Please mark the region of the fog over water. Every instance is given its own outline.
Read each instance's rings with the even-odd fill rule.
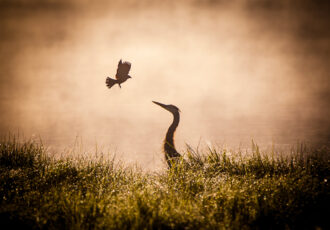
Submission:
[[[182,111],[180,123],[175,137],[177,150],[184,151],[186,142],[195,148],[200,143],[207,145],[250,146],[252,138],[261,145],[291,145],[298,142],[329,144],[330,130],[329,118],[330,112],[330,65],[329,4],[325,1],[271,1],[262,0],[246,1],[200,1],[196,0],[168,1],[98,1],[98,5],[90,1],[54,1],[24,0],[0,1],[0,136],[18,132],[28,138],[34,135],[42,138],[44,144],[55,152],[73,145],[78,136],[87,149],[97,145],[106,151],[116,152],[119,157],[131,162],[136,161],[145,167],[151,168],[162,165],[162,144],[166,131],[172,120],[172,116],[168,112],[153,104],[152,100],[175,105]],[[105,84],[105,77],[114,77],[119,58],[132,63],[131,79],[122,84],[122,90],[117,85],[109,90]]]

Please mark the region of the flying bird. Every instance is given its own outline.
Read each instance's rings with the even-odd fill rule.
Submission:
[[[129,72],[131,67],[131,63],[129,62],[122,62],[122,60],[120,60],[118,64],[116,76],[115,75],[116,79],[113,79],[109,77],[106,78],[106,84],[108,88],[111,88],[113,85],[118,84],[121,89],[121,84],[131,77],[132,76],[128,75]]]
[[[165,158],[170,169],[172,167],[173,161],[180,158],[181,156],[177,151],[175,148],[174,143],[174,135],[175,131],[178,126],[180,119],[180,112],[179,108],[171,104],[167,105],[155,101],[151,101],[154,103],[160,106],[173,114],[173,121],[169,128],[168,129],[164,142],[164,148]]]

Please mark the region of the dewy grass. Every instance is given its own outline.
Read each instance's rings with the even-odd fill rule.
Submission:
[[[329,193],[329,147],[311,151],[306,148],[298,148],[289,155],[281,155],[274,153],[262,154],[257,145],[253,143],[252,154],[230,153],[224,150],[208,149],[201,153],[187,148],[184,160],[178,162],[171,169],[156,173],[147,173],[136,167],[127,167],[111,160],[55,160],[47,157],[43,146],[31,142],[19,143],[15,140],[0,142],[0,219],[2,226],[10,226],[7,228],[42,229],[287,229],[329,229],[328,214],[330,210]]]

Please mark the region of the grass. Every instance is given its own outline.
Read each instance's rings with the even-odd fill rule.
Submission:
[[[1,141],[0,150],[0,223],[10,229],[18,228],[31,229],[329,229],[328,213],[330,213],[329,191],[329,148],[325,147],[317,150],[308,150],[300,147],[292,154],[285,156],[275,152],[264,154],[260,153],[258,146],[253,143],[252,154],[231,153],[209,149],[201,153],[187,148],[185,160],[171,169],[156,173],[144,172],[136,167],[126,167],[111,159],[85,160],[55,160],[47,156],[44,146],[31,142],[19,143],[14,140]]]

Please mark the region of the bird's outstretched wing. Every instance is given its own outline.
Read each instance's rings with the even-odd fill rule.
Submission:
[[[131,67],[131,63],[127,62],[122,63],[122,60],[120,60],[118,64],[118,65],[116,76],[117,80],[118,78],[119,77],[128,75],[129,72]]]

